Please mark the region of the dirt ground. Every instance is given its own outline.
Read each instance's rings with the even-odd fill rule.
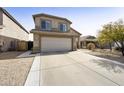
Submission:
[[[95,49],[97,50],[93,51],[86,49],[81,49],[83,52],[96,56],[109,59],[112,60],[118,61],[119,62],[124,63],[124,56],[121,55],[121,52],[111,52],[107,50]]]
[[[0,53],[0,85],[3,86],[20,86],[24,85],[25,82],[27,78],[28,73],[31,67],[34,57],[21,58],[17,58],[17,56],[25,52],[3,52],[5,53]]]

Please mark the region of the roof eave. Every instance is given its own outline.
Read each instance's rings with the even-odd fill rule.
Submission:
[[[83,35],[81,33],[77,31],[73,28],[71,26],[72,31],[73,30],[80,35]]]
[[[55,18],[65,20],[69,22],[71,24],[73,23],[69,20],[65,18],[56,16],[51,15],[47,14],[45,14],[41,13],[43,14],[38,14],[32,15],[34,20],[35,20],[35,17],[44,16]]]

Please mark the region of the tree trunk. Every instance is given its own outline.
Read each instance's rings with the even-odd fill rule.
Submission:
[[[121,50],[123,57],[124,55],[124,46],[123,42],[124,41],[120,42],[121,46]]]
[[[121,51],[123,56],[124,56],[124,49],[123,47]]]
[[[123,57],[124,55],[124,46],[123,42],[118,42],[122,45],[120,47],[119,45],[115,40],[115,42],[120,50],[121,50],[122,54]]]
[[[110,42],[109,43],[110,51],[112,51],[112,46]]]
[[[122,43],[122,47],[121,50],[123,57],[124,55],[124,45]]]
[[[118,48],[122,49],[121,48],[117,42],[118,41],[114,41],[118,47]]]

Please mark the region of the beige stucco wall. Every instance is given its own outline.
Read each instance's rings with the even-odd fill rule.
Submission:
[[[35,17],[35,22],[34,20],[35,25],[35,29],[40,30],[41,28],[41,20],[50,20],[52,24],[52,28],[54,28],[59,29],[59,25],[60,23],[64,23],[67,24],[68,31],[66,32],[77,36],[80,36],[80,34],[76,32],[72,29],[71,29],[70,25],[71,27],[71,25],[68,21],[60,19],[48,17],[40,16],[42,17]],[[53,29],[52,31],[54,31]],[[59,31],[58,29],[57,31]],[[64,31],[64,33],[65,33],[65,32]]]
[[[41,20],[50,20],[52,23],[52,28],[58,28],[59,27],[59,23],[63,23],[67,24],[68,31],[70,28],[70,23],[66,21],[61,19],[52,18],[41,16],[43,17],[35,17],[35,25],[36,29],[40,29],[41,27]]]
[[[41,50],[40,45],[40,39],[41,39],[40,35],[36,34],[33,34],[33,52],[35,53],[36,52],[40,52],[40,48]]]
[[[73,37],[72,40],[72,48],[73,50],[77,50],[76,38],[77,37]]]
[[[70,33],[71,33],[77,36],[81,36],[77,33],[72,29],[70,29]]]
[[[7,16],[3,13],[3,23],[4,27],[3,28],[1,32],[0,30],[0,35],[8,37],[17,39],[21,40],[28,41],[29,37],[28,33],[27,33],[14,22]]]
[[[0,36],[0,46],[2,46],[0,49],[0,51],[4,51],[13,50],[17,50],[17,42],[18,40],[11,38],[3,36]],[[13,41],[13,46],[12,44]]]

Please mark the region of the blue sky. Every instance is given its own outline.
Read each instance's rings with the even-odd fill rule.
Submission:
[[[57,7],[6,7],[5,9],[16,19],[25,27],[28,31],[34,28],[34,24],[32,16],[34,14],[41,13],[45,13],[54,15],[67,18],[73,22],[71,26],[81,33],[82,33],[83,37],[85,35],[94,35],[96,36],[98,31],[102,26],[103,25],[109,22],[118,20],[119,18],[124,19],[124,8],[114,7],[107,8],[107,7],[75,7]]]

